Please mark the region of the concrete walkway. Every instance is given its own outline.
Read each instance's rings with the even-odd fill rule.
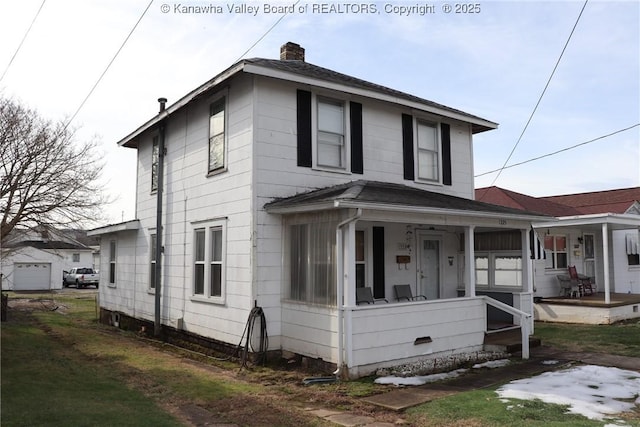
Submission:
[[[549,371],[561,369],[572,363],[581,363],[621,368],[640,372],[640,357],[629,357],[601,354],[565,352],[546,347],[538,347],[533,349],[530,359],[519,362],[515,362],[503,367],[490,369],[486,368],[470,370],[460,377],[443,382],[427,384],[421,386],[405,387],[363,398],[365,402],[392,410],[399,411],[440,398],[461,392],[501,385],[517,379],[527,378]],[[364,426],[369,427],[392,427],[398,424],[376,422],[373,417],[353,415],[345,412],[328,410],[309,410],[314,414],[337,425],[348,427]],[[542,363],[551,360],[558,361],[554,364]]]

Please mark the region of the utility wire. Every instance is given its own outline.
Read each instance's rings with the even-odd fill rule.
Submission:
[[[17,55],[21,49],[22,46],[27,37],[31,30],[43,7],[46,1],[47,0],[43,0],[30,25],[24,35],[16,50],[3,73],[0,77],[0,82],[2,81]]]
[[[546,91],[557,69],[566,49],[579,22],[589,0],[585,0],[585,1],[581,10],[563,48],[560,55],[557,60],[552,72],[548,79],[546,84],[533,110],[530,115],[528,120],[517,141],[513,147],[509,155],[490,186],[493,186],[501,174],[502,170],[505,169],[507,164],[511,158],[522,139],[537,110]]]
[[[270,33],[288,14],[289,16],[289,12],[285,12],[264,34],[243,53],[238,57],[234,63],[239,61]],[[301,0],[297,0],[293,5],[292,7],[295,8],[295,7],[300,1]]]
[[[517,166],[518,166],[548,157],[588,144],[595,142],[626,131],[634,128],[640,126],[640,123],[638,123],[628,127],[581,143],[568,147],[562,149],[551,153],[546,154],[507,166],[505,164],[503,167],[476,175],[473,177],[475,178],[483,176]]]
[[[83,107],[111,66],[141,21],[146,14],[153,2],[153,0],[151,0],[139,18],[122,43],[119,48],[93,86],[75,112],[67,122],[65,125],[63,130],[65,130],[75,118],[80,111]]]

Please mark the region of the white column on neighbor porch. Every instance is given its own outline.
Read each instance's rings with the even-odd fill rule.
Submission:
[[[521,229],[522,261],[522,282],[524,286],[523,291],[529,293],[533,293],[533,283],[532,264],[530,250],[530,235],[529,230],[525,229]]]
[[[355,264],[355,231],[356,227],[355,222],[352,222],[343,227],[344,233],[343,260],[338,260],[338,262],[343,262],[344,304],[346,306],[352,306],[356,305],[355,296],[356,279]]]
[[[609,260],[609,243],[608,224],[603,222],[602,227],[603,255],[604,279],[605,304],[610,304],[611,300],[610,293],[610,283]]]
[[[475,262],[474,233],[475,225],[470,225],[465,228],[465,273],[466,277],[465,284],[465,297],[476,297]]]

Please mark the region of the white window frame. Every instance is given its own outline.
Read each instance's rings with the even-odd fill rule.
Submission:
[[[224,172],[228,170],[228,156],[229,134],[229,103],[227,93],[220,93],[213,97],[208,101],[209,109],[208,118],[209,116],[209,122],[207,128],[207,176],[213,176]],[[223,119],[223,140],[222,157],[223,155],[222,165],[211,169],[211,143],[212,139],[215,135],[212,136],[211,131],[211,111],[214,106],[220,103],[223,105],[224,118]]]
[[[550,271],[561,270],[565,270],[569,267],[570,263],[569,254],[569,236],[565,234],[549,234],[544,237],[545,239],[543,246],[545,251],[546,257],[545,266],[545,270]],[[556,240],[558,238],[565,238],[565,249],[561,251],[557,249]],[[558,266],[557,258],[558,254],[565,254],[566,264],[565,266]],[[546,249],[546,237],[553,237],[553,249]],[[547,262],[551,262],[551,266],[546,265]]]
[[[476,278],[476,289],[498,291],[522,291],[524,288],[524,283],[520,283],[520,285],[512,286],[500,285],[496,284],[496,271],[498,270],[496,267],[496,258],[511,257],[520,258],[521,269],[511,270],[504,269],[500,271],[520,271],[519,281],[523,282],[523,266],[522,253],[514,251],[482,251],[475,253],[474,267]],[[488,262],[488,268],[479,269],[477,266],[477,258],[487,258]],[[478,277],[478,272],[479,270],[487,272],[487,284],[480,284]]]
[[[154,284],[154,278],[156,266],[156,251],[157,239],[157,235],[154,230],[154,232],[150,233],[149,241],[150,243],[150,261],[149,266],[150,264],[149,279],[149,290],[155,293],[157,281],[157,277]]]
[[[75,263],[79,263],[80,261],[80,253],[72,253],[72,262]]]
[[[215,220],[202,223],[194,223],[192,233],[192,248],[193,248],[191,268],[192,274],[191,286],[192,300],[197,301],[221,304],[225,304],[226,294],[226,265],[227,261],[226,252],[227,232],[226,221],[222,220]],[[220,295],[211,295],[211,277],[214,265],[220,265],[221,270],[220,289]],[[220,253],[221,259],[217,260],[213,259],[212,240],[212,233],[220,231],[221,245]],[[196,293],[196,265],[202,265],[204,272],[202,293]],[[197,240],[196,235],[200,232],[204,232],[204,250],[203,259],[199,261],[196,246]]]
[[[318,94],[312,93],[312,134],[313,168],[319,170],[349,174],[351,173],[351,150],[350,111],[350,104],[348,99],[338,97],[330,95]],[[342,158],[343,166],[326,165],[319,162],[319,133],[321,132],[319,128],[319,104],[323,102],[328,103],[341,104],[343,111],[343,131]]]
[[[112,287],[116,287],[117,277],[117,240],[109,240],[109,267],[107,272],[108,276],[108,285]]]
[[[431,120],[427,118],[417,117],[414,116],[414,159],[415,181],[418,182],[433,184],[442,184],[443,167],[442,156],[441,124],[437,121]],[[435,143],[437,150],[436,156],[437,158],[437,175],[435,178],[423,177],[420,173],[420,152],[428,152],[433,153],[433,150],[428,150],[420,148],[420,132],[419,130],[420,126],[425,126],[433,128],[435,132]]]
[[[159,136],[155,134],[152,138],[151,165],[151,193],[157,192],[158,184],[159,148]]]

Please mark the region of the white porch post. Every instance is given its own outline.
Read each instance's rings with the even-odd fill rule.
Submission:
[[[533,281],[532,266],[530,248],[530,237],[529,230],[521,229],[522,253],[522,279],[525,286],[525,292],[533,294]]]
[[[465,296],[470,297],[476,297],[475,265],[474,233],[475,225],[468,225],[465,230],[465,271],[466,275],[465,286]]]
[[[344,232],[343,260],[338,262],[343,262],[343,277],[344,305],[346,308],[344,310],[344,364],[349,368],[353,366],[353,349],[352,334],[353,330],[352,307],[356,305],[355,291],[356,285],[355,252],[355,241],[356,221],[352,221],[343,228]]]
[[[606,222],[602,224],[603,253],[604,275],[605,303],[606,304],[610,304],[611,300],[610,295],[610,282],[609,259],[609,246],[608,229],[608,225]]]

